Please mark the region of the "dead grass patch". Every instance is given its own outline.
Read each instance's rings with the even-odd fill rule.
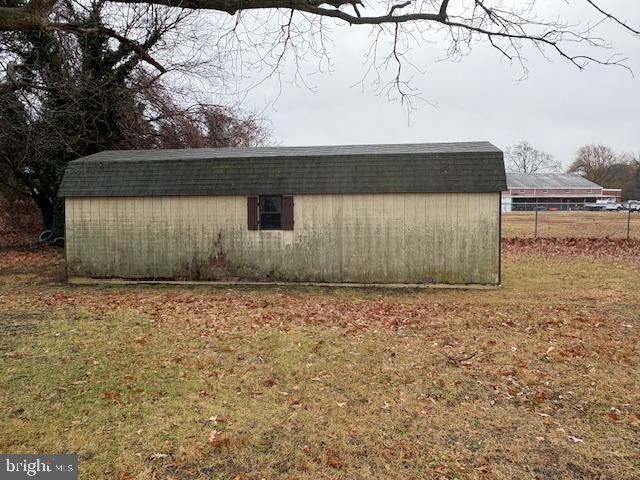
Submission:
[[[577,237],[596,238],[609,238],[624,239],[627,235],[628,212],[624,211],[618,212],[597,212],[582,211],[578,212],[538,212],[538,236],[544,238],[573,238]],[[534,236],[535,230],[535,212],[511,212],[502,214],[502,235],[507,238],[530,238]],[[630,220],[630,238],[640,239],[640,214],[632,212]]]

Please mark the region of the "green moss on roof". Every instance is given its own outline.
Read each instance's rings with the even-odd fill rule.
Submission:
[[[502,152],[488,142],[467,143],[301,147],[230,148],[210,149],[107,151],[71,162],[65,172],[59,196],[148,196],[193,195],[394,193],[467,192],[498,192],[506,189],[506,184]]]

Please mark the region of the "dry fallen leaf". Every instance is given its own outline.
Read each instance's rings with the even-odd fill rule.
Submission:
[[[546,393],[543,391],[539,391],[535,393],[534,397],[534,401],[539,404],[545,402],[547,399],[548,398]]]
[[[608,411],[607,415],[609,418],[615,421],[620,421],[621,417],[620,412],[613,410],[609,412]]]

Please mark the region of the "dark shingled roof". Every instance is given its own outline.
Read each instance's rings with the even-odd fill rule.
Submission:
[[[59,193],[62,197],[208,195],[395,193],[464,192],[499,192],[507,189],[502,152],[488,142],[453,143],[343,146],[231,148],[121,151],[106,151],[70,162],[65,173]]]

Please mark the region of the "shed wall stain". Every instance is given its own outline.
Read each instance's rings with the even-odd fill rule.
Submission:
[[[248,231],[246,196],[194,197],[132,197],[66,198],[66,241],[69,276],[97,278],[222,280],[227,279],[300,281],[315,282],[497,284],[499,277],[499,193],[453,194],[431,194],[298,195],[294,198],[294,231]]]

